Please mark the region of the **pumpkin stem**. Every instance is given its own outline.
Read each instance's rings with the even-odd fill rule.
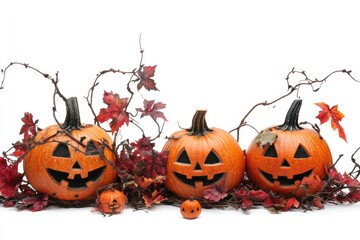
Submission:
[[[204,136],[208,133],[214,131],[208,127],[206,121],[205,117],[207,110],[197,110],[192,120],[192,124],[191,128],[185,129],[190,133],[188,134],[192,136],[196,135],[199,137]]]
[[[64,123],[61,126],[61,128],[68,131],[77,130],[81,129],[82,127],[80,117],[78,102],[76,97],[70,97],[65,101],[66,105],[66,115]]]
[[[304,129],[298,124],[299,113],[302,103],[302,99],[297,99],[295,100],[294,100],[288,111],[286,116],[285,121],[282,125],[277,126],[276,128],[279,129],[286,131],[291,131]]]

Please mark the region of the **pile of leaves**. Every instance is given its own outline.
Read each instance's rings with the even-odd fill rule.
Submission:
[[[302,179],[300,186],[293,194],[286,196],[272,192],[266,192],[262,190],[247,179],[246,179],[236,188],[229,192],[221,185],[205,190],[204,194],[204,198],[201,202],[204,207],[213,208],[223,208],[231,206],[236,209],[249,210],[261,206],[273,212],[286,211],[294,209],[301,209],[305,210],[320,209],[324,208],[326,204],[332,204],[355,203],[360,201],[360,182],[355,178],[346,172],[341,174],[333,167],[327,171],[327,176],[321,181],[318,176],[314,175],[310,177],[306,177]]]
[[[151,208],[158,204],[167,204],[179,206],[182,200],[178,198],[165,188],[166,169],[167,153],[156,151],[154,142],[161,136],[164,124],[167,120],[163,112],[166,104],[152,100],[143,99],[143,106],[130,107],[134,98],[139,95],[143,97],[142,91],[159,91],[154,80],[156,66],[146,66],[142,64],[143,52],[140,45],[141,58],[140,63],[133,71],[124,71],[112,69],[101,71],[97,74],[86,98],[89,107],[94,116],[94,123],[110,133],[113,138],[112,150],[116,158],[114,168],[118,176],[117,181],[109,186],[104,186],[122,190],[126,195],[130,206],[135,209]],[[354,166],[351,172],[341,174],[336,170],[335,165],[328,169],[326,178],[321,180],[316,176],[304,178],[301,182],[299,189],[289,196],[284,196],[271,192],[265,192],[246,178],[238,187],[229,192],[221,184],[209,189],[204,192],[204,199],[199,199],[204,208],[221,208],[232,207],[236,209],[248,210],[258,206],[262,206],[272,211],[285,211],[302,208],[306,210],[323,208],[326,203],[340,204],[345,203],[357,203],[360,199],[360,183],[357,178],[360,174],[360,167],[353,154],[352,159]],[[35,137],[40,129],[38,120],[34,121],[31,113],[26,112],[21,120],[23,124],[19,132],[22,137],[21,141],[14,143],[8,150],[3,152],[0,158],[0,202],[3,206],[38,211],[50,206],[94,206],[96,201],[65,202],[58,200],[49,195],[36,192],[24,178],[24,174],[19,171],[19,165],[33,145]],[[93,109],[94,91],[99,86],[101,77],[109,73],[129,76],[126,87],[126,98],[115,92],[105,90],[102,99],[104,106],[98,113]],[[325,82],[330,75],[340,72],[350,75],[350,71],[342,70],[333,72],[322,80],[310,80],[304,72],[298,72],[293,69],[289,74],[299,73],[305,76],[304,80],[293,86],[287,81],[289,89],[288,93],[272,101],[259,103],[252,107],[235,130],[239,136],[239,129],[247,124],[245,119],[257,106],[270,105],[282,99],[299,90],[300,86]],[[331,119],[332,128],[339,131],[339,136],[346,141],[346,136],[340,122],[344,115],[335,106],[331,108],[326,103],[316,103],[322,109],[317,117],[322,124]],[[16,66],[21,66],[34,71],[53,83],[55,88],[54,95],[63,96],[58,86],[58,74],[54,77],[27,64],[14,62],[2,71],[4,77],[0,87],[2,89],[7,69]],[[153,138],[147,134],[141,123],[141,118],[147,118],[153,121],[157,133]],[[140,136],[134,141],[121,135],[121,129],[131,126],[139,130]],[[117,139],[125,139],[119,143]],[[314,129],[319,130],[315,123]],[[52,111],[56,111],[55,105]]]

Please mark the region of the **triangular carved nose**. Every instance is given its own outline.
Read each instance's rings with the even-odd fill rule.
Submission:
[[[285,158],[281,164],[281,167],[290,167],[290,164],[289,163]]]
[[[197,161],[197,163],[194,169],[195,170],[202,170],[201,167]]]
[[[72,169],[81,169],[81,168],[80,164],[76,161],[74,165],[73,164]]]

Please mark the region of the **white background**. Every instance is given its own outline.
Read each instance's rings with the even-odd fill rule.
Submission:
[[[141,91],[142,97],[166,103],[165,115],[169,121],[165,126],[163,136],[155,144],[160,151],[166,137],[178,129],[178,125],[188,128],[196,108],[208,108],[207,125],[228,130],[234,129],[254,104],[266,100],[270,101],[287,92],[286,75],[294,66],[297,70],[305,70],[311,78],[322,78],[334,70],[345,69],[353,70],[354,77],[360,79],[360,37],[358,29],[360,19],[358,1],[267,1],[263,0],[243,1],[107,1],[82,1],[0,0],[0,68],[4,68],[12,61],[27,63],[53,76],[58,70],[60,79],[59,87],[66,96],[78,96],[83,122],[92,123],[92,117],[84,99],[98,71],[112,68],[130,71],[139,65],[139,37],[141,33],[145,65],[157,65],[154,79],[160,92]],[[36,213],[0,208],[0,239],[35,237],[39,239],[116,238],[132,236],[139,238],[195,238],[252,237],[289,238],[340,237],[344,239],[354,235],[359,226],[358,218],[360,211],[359,205],[343,206],[326,206],[324,210],[303,213],[299,211],[287,212],[276,215],[262,209],[252,209],[247,214],[233,209],[219,210],[204,210],[200,218],[190,221],[182,219],[177,208],[168,206],[159,206],[147,211],[134,211],[128,207],[120,215],[104,218],[99,214],[91,212],[91,208],[75,209],[52,208]],[[29,70],[19,67],[12,67],[8,72],[4,90],[0,90],[0,151],[6,150],[20,138],[18,132],[22,124],[20,120],[25,112],[31,112],[42,128],[54,123],[52,115],[52,101],[53,87],[49,81]],[[321,126],[322,134],[329,144],[334,157],[345,154],[337,168],[342,172],[351,170],[350,156],[359,146],[359,97],[360,84],[341,74],[336,74],[325,83],[319,92],[314,93],[305,88],[299,92],[303,102],[299,120],[319,123],[315,117],[320,109],[312,103],[324,101],[331,106],[338,104],[345,117],[341,122],[347,135],[348,143],[339,138],[328,123]],[[272,125],[282,123],[288,107],[295,98],[295,94],[271,107],[259,107],[249,117],[247,121],[259,130]],[[109,74],[103,78],[95,93],[96,111],[103,107],[102,94],[104,90],[118,92],[122,98],[127,96],[123,85],[129,78]],[[249,128],[242,128],[239,145],[245,150],[256,133]],[[124,130],[123,137],[132,139],[140,136],[138,130]],[[60,98],[57,102],[59,119],[63,119],[63,106]],[[154,126],[149,122],[145,129],[150,135]]]

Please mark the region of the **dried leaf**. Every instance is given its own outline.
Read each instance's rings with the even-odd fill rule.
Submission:
[[[0,194],[4,196],[6,198],[10,198],[15,196],[22,181],[23,175],[18,172],[18,162],[11,164],[8,165],[5,158],[1,157],[0,158]]]
[[[108,105],[108,107],[106,108],[102,108],[100,111],[99,115],[97,117],[98,121],[102,123],[111,119],[110,126],[112,133],[116,131],[124,124],[128,125],[129,123],[129,116],[127,112],[126,113],[126,108],[128,104],[128,98],[120,98],[119,94],[114,94],[111,90],[111,92],[106,92],[105,90],[103,98],[104,103]]]
[[[159,204],[166,200],[166,199],[162,194],[161,196],[161,191],[154,190],[151,195],[151,197],[150,197],[146,195],[143,196],[143,199],[147,208],[149,208],[155,205],[155,204]]]
[[[282,208],[282,211],[287,211],[292,208],[298,208],[300,205],[299,201],[294,197],[292,197],[288,199],[287,198],[284,208]]]
[[[154,76],[156,65],[154,66],[144,66],[141,71],[140,69],[138,72],[140,79],[139,83],[137,85],[137,89],[139,90],[143,87],[149,91],[152,90],[159,90],[156,88],[156,84],[155,81],[151,78]]]
[[[33,115],[30,113],[27,112],[23,115],[25,116],[21,119],[23,123],[24,123],[22,127],[21,126],[20,134],[24,134],[24,139],[25,141],[32,137],[36,135],[37,131],[36,125],[37,121],[34,122],[33,119]]]
[[[154,103],[154,100],[147,101],[146,98],[143,103],[144,105],[144,109],[138,108],[136,108],[136,110],[142,113],[141,116],[141,118],[145,116],[149,116],[155,121],[157,121],[157,118],[161,118],[167,121],[166,117],[164,116],[163,112],[159,111],[161,109],[165,108],[166,104],[164,104],[160,102]]]
[[[225,184],[217,184],[212,187],[205,190],[204,189],[203,195],[204,193],[204,198],[211,201],[215,202],[219,202],[222,198],[223,199],[228,196],[227,191],[227,190],[224,185]]]
[[[272,132],[271,130],[267,131],[264,131],[258,134],[256,138],[255,139],[255,143],[258,145],[262,148],[267,147],[265,146],[272,145],[277,139],[277,134]]]
[[[326,122],[330,119],[331,119],[331,126],[334,130],[338,129],[339,137],[341,138],[347,142],[346,136],[343,128],[340,123],[340,122],[344,116],[344,114],[338,110],[338,105],[334,105],[334,106],[330,108],[329,105],[323,102],[315,103],[315,105],[319,106],[322,110],[319,113],[316,118],[320,119],[320,124],[322,124]]]

